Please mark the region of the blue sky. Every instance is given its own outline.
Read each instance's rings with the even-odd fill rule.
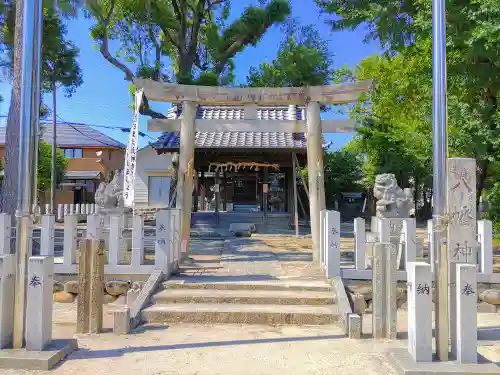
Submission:
[[[128,106],[131,102],[127,83],[123,78],[123,73],[104,60],[91,39],[88,31],[93,21],[80,17],[68,22],[68,36],[80,49],[79,62],[82,68],[84,83],[71,98],[65,98],[62,93],[58,95],[58,115],[65,121],[109,126],[130,127],[133,113]],[[353,32],[340,32],[332,33],[330,27],[325,23],[326,17],[321,15],[313,0],[292,0],[293,17],[298,18],[302,24],[315,24],[324,39],[329,41],[330,49],[335,54],[334,63],[335,67],[346,65],[354,66],[366,57],[380,52],[379,45],[374,43],[367,44],[363,42],[364,30],[357,30]],[[235,60],[237,80],[243,83],[250,67],[258,65],[265,60],[270,61],[275,59],[281,36],[279,27],[273,27],[265,35],[259,44],[240,53]],[[325,138],[332,143],[332,148],[339,148],[348,143],[352,136],[348,134],[330,134]],[[0,83],[0,91],[5,100],[0,105],[0,115],[6,115],[8,111],[10,87],[7,83]],[[233,1],[231,18],[237,16],[248,4],[256,4],[258,0]],[[112,137],[124,143],[128,141],[128,134],[120,131],[96,128]],[[140,130],[146,132],[148,117],[140,116]],[[152,103],[153,109],[162,111],[168,108],[167,104]],[[325,113],[324,119],[335,118],[334,113]],[[141,139],[141,145],[145,145],[150,139]],[[44,102],[53,103],[48,96]],[[158,133],[147,133],[155,138]]]

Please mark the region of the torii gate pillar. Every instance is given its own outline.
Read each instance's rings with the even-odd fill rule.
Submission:
[[[195,170],[194,167],[195,129],[196,115],[196,102],[192,101],[182,101],[181,127],[180,138],[178,175],[176,208],[182,209],[181,239],[182,251],[181,258],[186,258],[189,252],[189,247],[192,207],[193,201],[193,182]]]
[[[323,160],[322,137],[322,129],[320,115],[320,104],[317,102],[309,102],[307,105],[306,115],[307,127],[307,155],[310,211],[313,257],[314,262],[319,262],[320,248],[320,211],[325,209],[325,198],[324,175]]]

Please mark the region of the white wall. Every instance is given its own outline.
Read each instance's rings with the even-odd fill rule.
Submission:
[[[150,146],[137,152],[137,168],[135,180],[134,198],[136,207],[143,207],[148,206],[148,176],[162,176],[171,175],[172,171],[168,169],[171,165],[171,161],[172,159],[171,154],[165,154],[157,155],[156,151]]]

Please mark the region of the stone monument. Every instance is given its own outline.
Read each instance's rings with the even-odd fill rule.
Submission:
[[[99,208],[99,212],[109,214],[121,214],[131,210],[124,207],[123,192],[123,171],[119,170],[115,170],[111,178],[111,172],[107,177],[105,181],[100,183],[95,194],[95,200],[96,204]]]
[[[405,219],[409,219],[414,205],[412,188],[401,189],[398,185],[395,175],[386,173],[377,175],[375,181],[373,192],[374,196],[377,200],[376,205],[376,217],[372,218],[372,238],[376,237],[379,242],[389,242],[398,248],[398,268],[403,270],[406,260],[404,257],[405,252],[401,244],[406,243],[407,248],[411,246],[412,251],[415,246],[414,229],[415,223],[407,223],[407,228],[413,233],[406,233],[412,236],[402,237],[404,223]],[[380,225],[380,219],[389,219],[389,224],[388,233],[383,231]],[[410,244],[405,242],[409,240],[413,243]]]
[[[409,218],[411,209],[413,208],[413,202],[412,189],[410,188],[401,189],[398,184],[394,174],[380,174],[376,176],[373,192],[374,196],[377,200],[376,207],[376,217],[383,218]]]

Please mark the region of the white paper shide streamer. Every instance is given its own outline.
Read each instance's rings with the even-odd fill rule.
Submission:
[[[123,190],[124,206],[127,207],[132,207],[134,200],[134,185],[136,169],[139,131],[138,119],[139,115],[139,109],[142,102],[143,90],[138,90],[135,95],[135,108],[133,120],[130,132],[129,140],[126,151],[124,173],[124,186]]]

